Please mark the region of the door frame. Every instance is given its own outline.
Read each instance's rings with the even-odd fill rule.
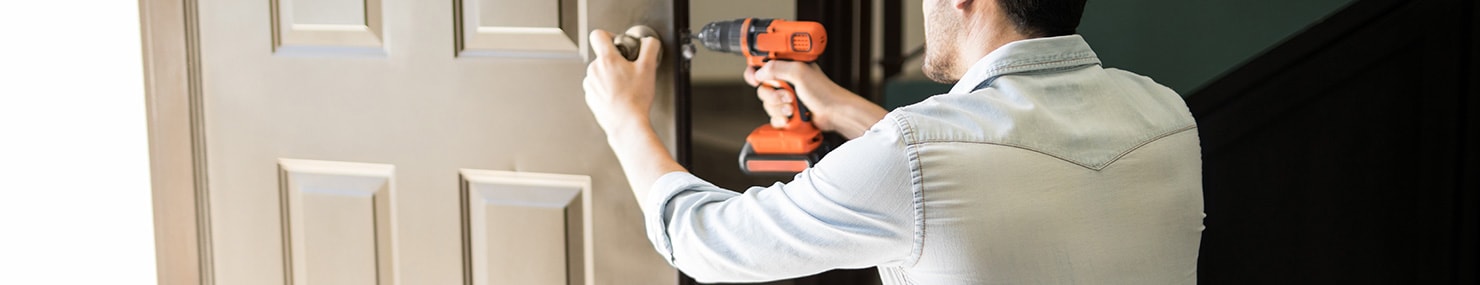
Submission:
[[[209,205],[205,171],[204,138],[201,102],[200,57],[196,0],[139,0],[142,53],[147,114],[156,262],[156,272],[159,284],[212,284]]]
[[[689,13],[690,7],[688,0],[671,0],[671,13],[672,25],[676,41],[665,43],[664,50],[679,51],[676,60],[671,60],[673,67],[674,116],[675,124],[675,160],[686,169],[691,167],[692,152],[691,141],[692,143],[691,59],[684,55],[686,49],[695,48],[692,44]]]

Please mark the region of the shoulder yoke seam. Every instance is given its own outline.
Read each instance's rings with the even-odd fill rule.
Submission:
[[[1080,166],[1089,169],[1097,171],[1101,170],[1113,164],[1130,153],[1151,143],[1166,137],[1197,128],[1196,124],[1192,124],[1155,135],[1142,140],[1134,146],[1124,150],[1109,160],[1099,165],[1092,165],[1069,159],[1059,155],[1038,149],[1022,145],[1002,142],[984,142],[970,141],[948,140],[926,140],[914,139],[907,142],[907,146],[941,143],[959,143],[978,144],[997,145],[1021,149],[1038,153]]]

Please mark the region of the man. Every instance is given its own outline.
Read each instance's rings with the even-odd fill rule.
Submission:
[[[833,84],[813,65],[773,61],[747,77],[752,82],[782,79],[795,84],[799,98],[813,109],[818,126],[852,139],[787,184],[751,188],[743,194],[720,189],[688,173],[670,158],[646,119],[653,96],[656,41],[644,38],[640,60],[628,62],[615,52],[605,31],[591,33],[598,59],[587,69],[586,99],[618,157],[646,216],[649,237],[660,254],[685,273],[703,282],[765,281],[812,274],[831,269],[877,266],[886,284],[1195,284],[1196,264],[1202,226],[1201,164],[1196,126],[1181,97],[1150,79],[1121,70],[1103,68],[1092,50],[1076,32],[1084,0],[925,0],[927,48],[924,70],[933,80],[956,84],[950,92],[889,113]],[[765,90],[758,94],[773,116],[785,114],[783,96]]]

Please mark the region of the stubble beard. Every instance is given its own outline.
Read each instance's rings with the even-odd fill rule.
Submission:
[[[961,20],[952,18],[950,13],[944,13],[951,7],[936,7],[933,13],[925,16],[928,22],[926,34],[926,51],[922,69],[923,73],[933,81],[948,84],[953,84],[960,80],[959,76],[954,73],[957,68],[958,47],[955,41],[955,36],[959,35]]]
[[[927,49],[923,67],[923,71],[926,76],[933,81],[948,84],[953,84],[961,80],[951,72],[955,65],[953,59],[955,55],[954,45],[946,45],[927,43]]]

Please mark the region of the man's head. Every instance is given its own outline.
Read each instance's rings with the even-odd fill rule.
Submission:
[[[954,83],[979,59],[998,47],[1009,42],[1022,39],[1074,34],[1081,18],[1086,0],[924,0],[923,7],[925,24],[926,52],[923,69],[926,75],[936,82]]]

